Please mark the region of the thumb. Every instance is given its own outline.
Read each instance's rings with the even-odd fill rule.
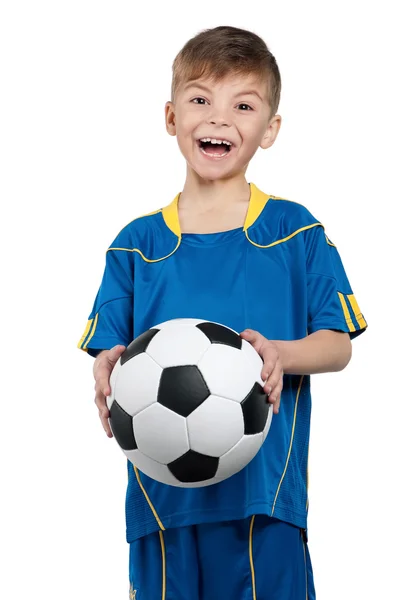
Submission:
[[[244,339],[251,342],[255,342],[260,336],[261,335],[257,332],[253,330],[249,329],[246,329],[242,332],[241,332],[240,336]]]
[[[261,347],[264,340],[264,338],[259,332],[249,329],[245,329],[240,335],[243,339],[247,341],[254,347],[257,352],[260,352]]]

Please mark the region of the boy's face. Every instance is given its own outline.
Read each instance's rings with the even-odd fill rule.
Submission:
[[[182,85],[176,95],[174,103],[168,102],[165,107],[166,115],[166,126],[170,135],[176,135],[179,147],[189,166],[202,178],[212,180],[224,178],[245,171],[249,162],[259,147],[264,148],[270,147],[276,139],[281,123],[281,117],[277,114],[270,120],[270,108],[267,101],[266,84],[253,76],[229,76],[220,82],[215,83],[207,79],[202,79]],[[214,140],[228,142],[225,144],[214,143]]]

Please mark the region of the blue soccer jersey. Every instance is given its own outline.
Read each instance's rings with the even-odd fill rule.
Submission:
[[[251,196],[244,227],[220,233],[202,234],[181,234],[178,215],[178,195],[167,207],[133,221],[121,231],[107,251],[104,275],[79,347],[94,357],[101,349],[109,349],[118,344],[126,345],[147,329],[167,320],[177,318],[196,318],[222,323],[240,332],[247,328],[258,331],[270,340],[298,340],[322,328],[348,332],[353,338],[368,326],[360,311],[336,248],[325,234],[324,227],[300,204],[265,194],[251,183]],[[128,461],[128,484],[126,498],[127,542],[158,530],[201,523],[245,518],[253,514],[266,514],[303,528],[307,527],[307,473],[311,404],[309,376],[285,375],[279,415],[274,415],[269,434],[257,455],[242,471],[222,482],[205,488],[183,489],[158,483],[141,472]]]

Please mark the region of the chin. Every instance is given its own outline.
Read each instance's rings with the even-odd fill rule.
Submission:
[[[208,167],[201,165],[196,164],[192,162],[187,161],[187,164],[190,169],[195,172],[197,176],[204,180],[211,181],[215,181],[220,180],[229,179],[235,176],[239,173],[244,172],[244,167],[232,166],[211,165]]]

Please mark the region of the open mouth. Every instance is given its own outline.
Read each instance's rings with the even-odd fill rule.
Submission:
[[[228,140],[223,139],[207,138],[202,138],[197,141],[197,143],[202,153],[213,158],[221,158],[227,155],[231,150],[233,146],[232,142]]]

